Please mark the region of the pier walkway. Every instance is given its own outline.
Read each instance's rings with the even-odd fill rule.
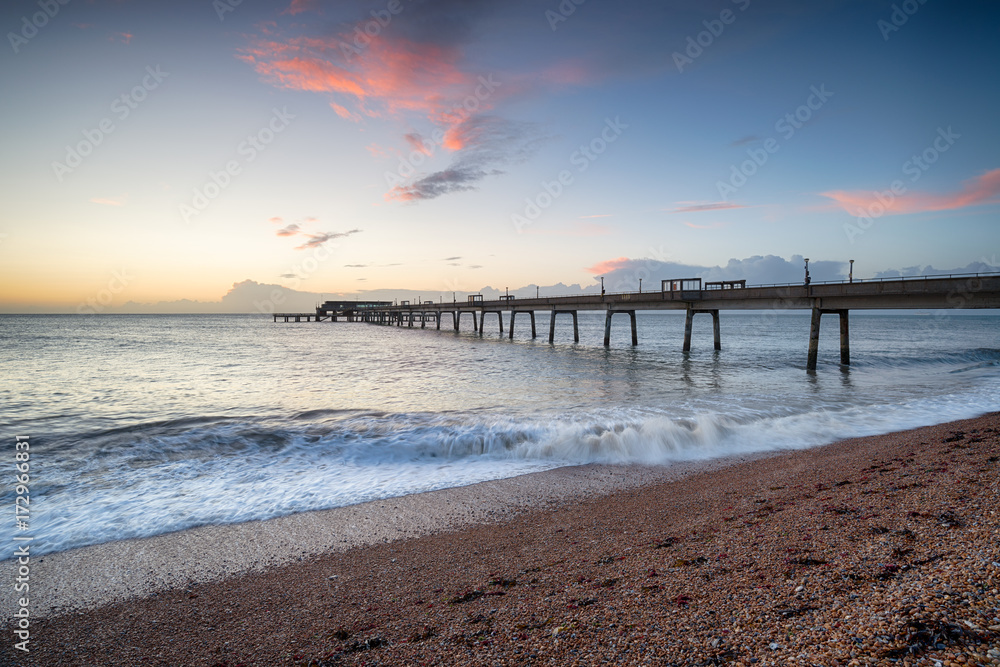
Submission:
[[[812,314],[807,362],[807,369],[814,370],[817,365],[820,324],[823,315],[837,315],[839,319],[841,364],[850,364],[849,310],[914,309],[967,309],[1000,308],[1000,273],[990,273],[798,284],[746,286],[744,281],[705,283],[699,278],[665,280],[658,291],[632,292],[515,299],[512,295],[486,302],[481,295],[470,295],[466,301],[409,303],[328,301],[318,306],[315,313],[274,313],[274,321],[336,321],[340,319],[386,325],[414,327],[417,322],[423,329],[430,321],[440,330],[443,316],[450,313],[452,327],[458,332],[463,314],[471,314],[473,330],[481,334],[486,315],[497,314],[501,335],[504,331],[504,312],[509,313],[509,337],[513,339],[515,318],[519,315],[530,317],[532,338],[536,338],[536,311],[547,311],[549,315],[549,343],[554,342],[557,315],[571,315],[575,341],[579,342],[578,311],[605,311],[604,346],[610,345],[612,319],[614,315],[629,315],[632,345],[638,345],[636,312],[642,310],[686,310],[683,350],[690,352],[693,316],[704,313],[713,316],[714,349],[721,350],[720,310],[810,310]]]

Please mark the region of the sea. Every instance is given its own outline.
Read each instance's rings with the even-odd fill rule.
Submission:
[[[610,348],[603,347],[603,314],[580,313],[580,343],[573,343],[571,318],[559,316],[554,343],[548,343],[548,313],[539,313],[538,338],[532,340],[527,316],[519,317],[513,341],[499,333],[496,316],[488,317],[483,335],[472,332],[469,318],[456,333],[447,315],[441,330],[340,322],[281,323],[260,315],[76,315],[0,316],[0,470],[5,470],[0,505],[11,510],[0,522],[0,560],[12,556],[18,536],[30,535],[32,556],[118,540],[151,536],[208,524],[230,524],[365,502],[585,463],[664,465],[748,453],[807,448],[839,440],[971,417],[1000,409],[1000,315],[939,312],[891,314],[851,312],[852,365],[840,366],[837,318],[824,318],[818,370],[806,371],[809,313],[722,312],[722,351],[713,350],[710,316],[695,317],[692,352],[682,353],[683,313],[639,313],[639,345],[632,348],[627,317],[614,321]],[[21,528],[15,522],[15,437],[28,436],[30,506]]]

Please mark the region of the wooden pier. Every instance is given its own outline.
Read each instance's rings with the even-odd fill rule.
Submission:
[[[557,315],[572,315],[574,342],[579,342],[578,311],[605,311],[604,346],[610,346],[612,317],[618,314],[629,315],[632,345],[638,345],[636,312],[640,310],[686,310],[683,351],[690,352],[693,319],[696,314],[707,313],[713,317],[714,348],[721,351],[720,310],[809,310],[812,314],[806,368],[816,370],[822,315],[838,315],[840,324],[840,356],[842,365],[850,364],[849,310],[916,309],[969,309],[1000,308],[1000,273],[992,273],[800,284],[746,286],[744,281],[723,281],[703,284],[700,278],[663,280],[659,291],[633,292],[516,299],[511,295],[488,301],[480,295],[470,295],[466,301],[409,303],[328,301],[317,307],[315,313],[275,313],[274,321],[352,321],[413,328],[417,322],[423,329],[431,321],[439,331],[444,314],[451,314],[453,330],[459,331],[462,315],[471,313],[473,330],[481,335],[486,314],[498,316],[500,334],[504,333],[504,312],[510,313],[509,337],[513,340],[515,316],[526,313],[530,318],[532,339],[536,337],[535,312],[550,311],[549,342],[554,342]]]

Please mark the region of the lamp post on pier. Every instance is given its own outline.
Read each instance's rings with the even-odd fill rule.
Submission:
[[[850,259],[849,261],[850,265],[849,274],[849,282],[853,284],[853,265],[855,261],[854,259]]]

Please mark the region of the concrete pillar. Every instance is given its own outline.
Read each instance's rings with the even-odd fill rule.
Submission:
[[[573,320],[574,338],[574,342],[579,343],[578,317],[578,314],[576,310],[571,311]]]
[[[502,311],[497,310],[497,312],[499,324],[499,333],[502,335],[504,331],[504,326],[502,316]]]
[[[485,323],[485,309],[480,314],[480,319],[478,333],[483,336],[484,325]],[[474,318],[475,320],[475,313]]]
[[[849,311],[845,309],[839,312],[840,318],[840,333],[841,337],[840,342],[841,364],[846,365],[850,365],[850,353],[849,330]]]
[[[550,344],[554,342],[554,330],[556,318],[556,311],[554,308],[551,312],[550,326],[549,341]]]
[[[421,312],[420,317],[421,325],[421,329],[425,329],[426,327],[426,319],[427,315],[426,312]]]
[[[460,330],[459,326],[460,318],[460,311],[452,311],[453,319],[453,323],[454,331],[458,332]]]
[[[610,345],[611,321],[613,315],[619,313],[628,314],[630,317],[632,344],[634,346],[638,345],[636,314],[635,310],[621,311],[615,311],[608,309],[606,313],[604,344],[608,348]]]
[[[436,321],[436,329],[440,331],[441,325],[442,312],[438,311],[435,313]]]
[[[692,308],[688,308],[686,313],[683,348],[683,352],[691,352],[691,344],[693,321],[694,311]]]
[[[511,340],[513,339],[515,319],[516,319],[516,310],[512,310],[511,313],[510,320],[509,339]]]
[[[531,331],[532,339],[535,339],[537,337],[536,335],[535,314],[533,310],[532,311],[528,311],[529,313],[531,325]],[[513,320],[510,325],[513,327]]]
[[[818,357],[818,348],[822,311],[818,308],[813,307],[812,312],[807,363],[807,370],[816,370]]]
[[[717,352],[721,350],[721,339],[720,316],[719,310],[713,310],[711,312],[713,319],[713,332],[714,348]]]

